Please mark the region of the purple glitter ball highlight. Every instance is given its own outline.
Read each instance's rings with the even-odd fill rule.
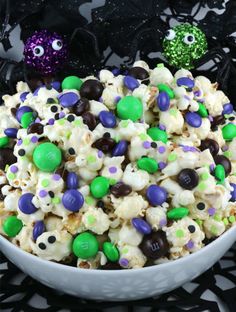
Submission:
[[[43,30],[39,31],[36,31],[32,36],[27,39],[24,49],[24,57],[25,63],[39,72],[46,75],[54,73],[66,62],[68,56],[68,52],[67,45],[64,41],[62,37],[58,34],[54,32],[52,33],[47,30]]]

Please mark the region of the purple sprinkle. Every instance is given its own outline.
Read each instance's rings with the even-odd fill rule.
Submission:
[[[55,121],[53,118],[50,118],[48,121],[49,126],[50,125],[54,125]]]
[[[224,151],[224,152],[228,150],[230,148],[226,145],[222,146],[222,151]]]
[[[210,115],[209,114],[208,118],[211,123],[213,121],[213,117]]]
[[[97,154],[98,156],[98,158],[102,158],[104,154],[103,153],[101,150],[98,150]]]
[[[190,97],[186,95],[184,95],[184,98],[189,101],[190,101]]]
[[[194,246],[194,242],[192,240],[188,240],[190,241],[186,244],[186,246],[188,249],[192,249]]]
[[[198,102],[203,103],[204,103],[205,100],[203,99],[198,99]]]
[[[18,171],[18,167],[14,165],[10,167],[10,170],[12,173],[16,173]]]
[[[211,172],[213,172],[215,167],[214,163],[213,165],[212,163],[209,167]]]
[[[122,266],[128,266],[129,262],[128,259],[122,258],[119,260],[119,264]]]
[[[114,103],[118,103],[120,101],[121,97],[122,96],[116,96],[114,101],[116,102]]]
[[[109,171],[112,175],[113,174],[117,172],[117,168],[114,166],[110,167],[109,166]]]
[[[48,191],[42,190],[39,191],[39,196],[42,198],[47,196],[48,193],[46,192]]]
[[[161,219],[159,223],[159,226],[162,227],[166,225],[167,224],[167,220],[165,219]]]
[[[38,140],[37,136],[32,136],[31,141],[33,143],[37,143],[38,141]]]
[[[162,130],[166,130],[166,129],[165,125],[161,124],[159,124],[159,129]]]
[[[20,146],[23,142],[20,138],[17,143],[18,146]]]
[[[59,114],[59,118],[64,118],[65,117],[65,113],[64,112],[60,112]]]
[[[188,146],[183,145],[182,148],[184,152],[189,152],[190,151],[190,147]]]
[[[194,90],[194,96],[199,97],[201,94],[200,90],[196,90],[195,92]]]
[[[214,207],[212,207],[208,209],[208,213],[211,217],[212,216],[215,214],[216,210]]]
[[[145,149],[149,149],[151,147],[151,143],[149,141],[145,141],[143,142],[143,146]]]
[[[62,178],[61,177],[59,174],[53,174],[53,178],[52,176],[53,180],[58,181]]]
[[[166,163],[161,161],[161,162],[158,163],[158,165],[160,169],[161,170],[165,168],[166,167]]]
[[[194,147],[189,147],[189,151],[193,152],[197,152],[198,150]]]
[[[34,122],[35,123],[40,123],[41,119],[40,118],[36,118]]]
[[[98,101],[101,103],[103,103],[103,98],[101,96]]]
[[[158,149],[159,153],[163,154],[166,150],[167,149],[163,146],[160,146]]]

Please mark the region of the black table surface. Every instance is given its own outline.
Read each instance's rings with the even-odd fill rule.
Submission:
[[[2,254],[0,254],[0,312],[75,312],[79,311],[100,312],[104,311],[109,312],[119,312],[123,311],[134,312],[139,312],[158,311],[162,312],[169,311],[189,311],[236,312],[236,243],[226,254],[223,258],[207,271],[197,278],[181,287],[159,297],[127,302],[98,302],[70,296],[64,294],[45,286],[23,273]]]

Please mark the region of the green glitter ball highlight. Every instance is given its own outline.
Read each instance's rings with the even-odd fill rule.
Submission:
[[[168,31],[163,41],[163,46],[164,54],[169,64],[177,68],[181,68],[190,69],[194,68],[194,62],[200,58],[206,53],[207,49],[207,40],[205,34],[197,27],[187,23],[181,24],[174,27]]]

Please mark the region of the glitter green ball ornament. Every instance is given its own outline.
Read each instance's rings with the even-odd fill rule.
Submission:
[[[207,49],[207,42],[205,34],[197,27],[187,23],[183,24],[180,24],[168,30],[165,37],[163,41],[163,46],[164,54],[169,64],[175,67],[180,68],[190,69],[194,68],[194,62],[200,58],[206,53]]]

